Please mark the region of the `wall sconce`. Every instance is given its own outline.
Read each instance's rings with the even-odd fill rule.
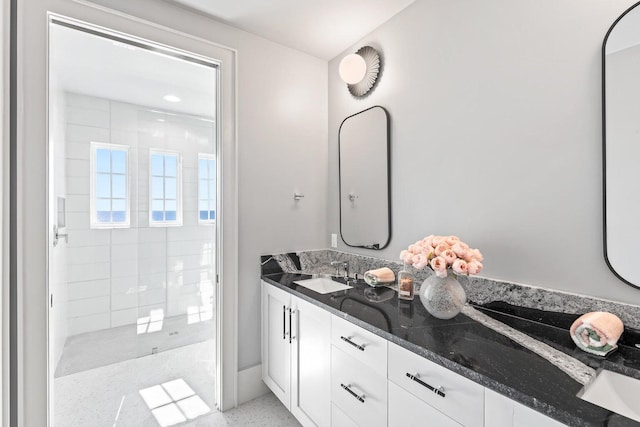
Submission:
[[[362,97],[372,90],[377,81],[381,65],[381,60],[377,51],[372,46],[363,46],[356,53],[345,56],[340,63],[339,68],[339,73],[341,78],[347,85],[349,92],[356,97]]]

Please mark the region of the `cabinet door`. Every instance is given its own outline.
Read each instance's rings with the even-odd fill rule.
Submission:
[[[397,385],[392,382],[388,382],[388,402],[389,406],[388,415],[389,418],[388,427],[421,427],[425,426],[442,427],[462,427],[461,425],[432,407]]]
[[[289,342],[290,322],[291,295],[262,281],[262,378],[264,382],[286,407],[290,409],[290,353],[291,346]]]
[[[291,357],[292,367],[292,376],[291,411],[304,426],[318,426],[322,427],[331,425],[330,383],[331,339],[331,317],[330,313],[305,301],[292,297],[293,312]]]
[[[485,426],[489,427],[561,427],[566,425],[543,414],[510,399],[492,390],[485,389]]]

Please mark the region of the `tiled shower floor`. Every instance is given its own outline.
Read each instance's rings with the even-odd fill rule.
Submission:
[[[135,324],[86,333],[69,337],[66,342],[55,372],[56,378],[152,354],[155,348],[158,353],[215,338],[215,322],[211,319],[201,321],[185,315],[165,318],[160,322],[139,326]],[[149,329],[157,331],[148,333]]]

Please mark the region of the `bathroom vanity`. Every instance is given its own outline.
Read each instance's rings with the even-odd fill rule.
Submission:
[[[263,380],[303,425],[334,426],[463,426],[476,427],[537,426],[635,426],[639,423],[584,401],[575,396],[583,387],[551,363],[502,335],[461,314],[450,320],[440,320],[429,315],[417,298],[410,302],[398,300],[393,290],[371,288],[361,281],[351,282],[352,289],[322,295],[293,282],[311,277],[297,273],[268,273],[262,272],[262,358]],[[555,347],[564,332],[559,328],[479,306],[480,311],[542,340]],[[633,353],[621,363],[636,369],[640,369],[640,357]],[[572,353],[590,366],[596,368],[598,359]]]

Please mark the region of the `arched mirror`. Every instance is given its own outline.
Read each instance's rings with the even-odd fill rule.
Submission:
[[[603,48],[603,151],[604,173],[604,251],[606,262],[615,275],[629,285],[640,288],[640,270],[637,263],[640,258],[640,7],[638,3],[620,16],[614,23],[605,37]]]
[[[382,249],[387,245],[390,239],[389,171],[389,121],[387,112],[383,107],[375,106],[348,117],[342,122],[339,132],[339,168],[340,190],[340,230],[343,241],[349,246]]]

